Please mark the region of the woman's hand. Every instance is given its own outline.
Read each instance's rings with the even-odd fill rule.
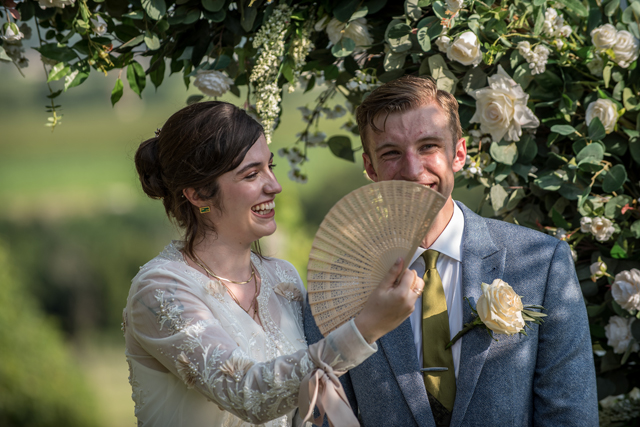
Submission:
[[[357,327],[364,338],[368,343],[372,343],[397,327],[413,312],[417,298],[421,295],[424,287],[424,281],[418,277],[414,270],[406,270],[402,274],[404,261],[400,257],[390,269],[377,288],[373,291],[363,309],[354,320]]]

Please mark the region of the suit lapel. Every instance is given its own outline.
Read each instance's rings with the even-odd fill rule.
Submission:
[[[462,288],[463,296],[467,298],[475,308],[477,301],[481,294],[481,282],[490,283],[496,278],[502,277],[504,271],[506,250],[500,249],[494,244],[486,225],[485,220],[468,209],[464,205],[460,205],[464,216],[464,225],[462,259]],[[486,331],[478,327],[463,335],[455,403],[450,427],[460,426],[463,420],[488,354],[489,349],[492,339]],[[468,303],[463,301],[463,323],[471,322],[474,317]]]
[[[412,327],[408,318],[398,328],[382,337],[379,342],[401,391],[418,426],[435,427],[435,423],[428,402],[426,391],[422,377],[419,371],[419,363],[414,345]]]

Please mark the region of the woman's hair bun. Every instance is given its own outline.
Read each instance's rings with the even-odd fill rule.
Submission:
[[[162,173],[158,153],[158,137],[153,137],[141,143],[135,155],[135,164],[143,190],[149,197],[156,199],[162,199],[168,195],[168,190],[162,178]]]

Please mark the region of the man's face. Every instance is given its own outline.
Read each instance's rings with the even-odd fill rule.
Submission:
[[[431,103],[408,111],[390,114],[385,120],[385,115],[379,115],[375,120],[375,126],[385,131],[379,134],[370,129],[366,132],[371,155],[363,154],[364,163],[367,174],[375,182],[389,180],[405,180],[428,186],[449,199],[454,186],[454,174],[464,166],[466,159],[466,147],[465,140],[461,139],[454,144],[447,117],[437,104]]]

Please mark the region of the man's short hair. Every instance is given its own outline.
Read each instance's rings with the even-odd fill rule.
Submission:
[[[367,139],[369,131],[380,133],[384,131],[374,125],[374,120],[381,114],[386,114],[385,121],[387,116],[392,113],[408,111],[434,102],[443,110],[449,122],[449,128],[453,137],[454,148],[456,143],[462,136],[462,131],[458,111],[458,103],[454,96],[445,91],[437,89],[435,81],[429,77],[418,77],[409,75],[389,82],[375,89],[362,103],[357,109],[356,116],[358,126],[364,151],[367,155],[371,156]]]

